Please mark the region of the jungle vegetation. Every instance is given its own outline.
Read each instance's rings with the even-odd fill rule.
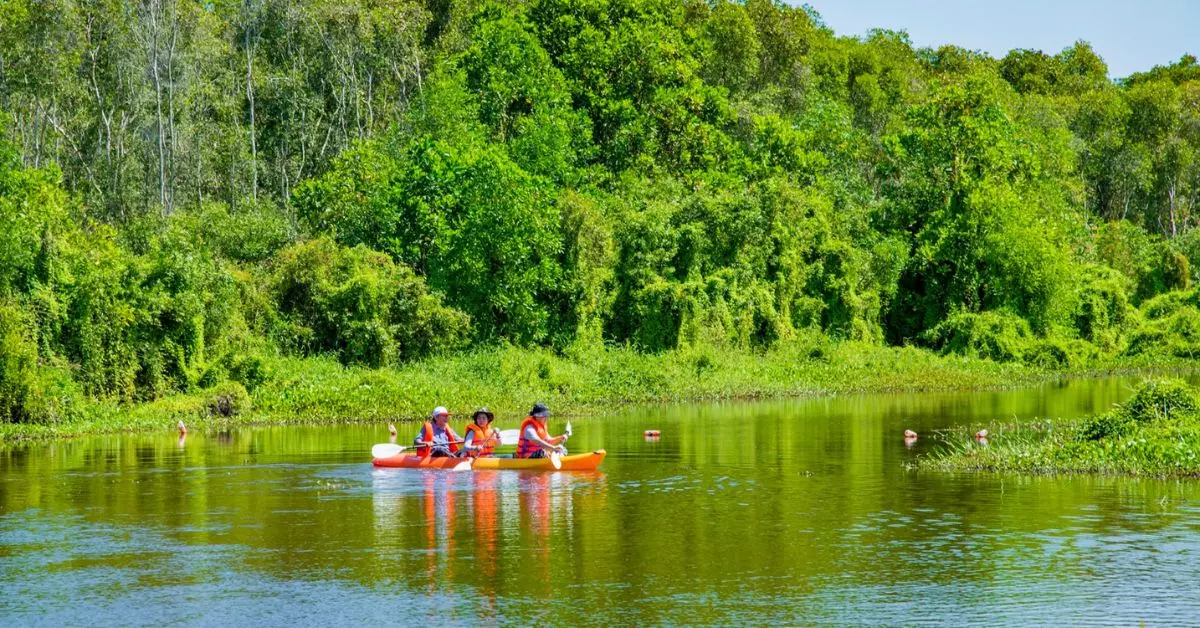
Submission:
[[[763,0],[537,0],[505,3],[450,0],[11,0],[0,5],[0,424],[53,425],[78,418],[91,403],[133,405],[212,391],[269,404],[288,394],[290,373],[330,366],[386,378],[402,369],[436,369],[457,357],[455,376],[485,378],[496,354],[532,364],[576,364],[638,362],[649,373],[665,360],[698,377],[728,360],[828,360],[843,344],[903,368],[896,356],[917,352],[964,356],[1013,369],[1077,370],[1121,359],[1151,365],[1200,353],[1200,106],[1200,66],[1194,56],[1113,81],[1101,57],[1084,41],[1060,51],[1014,50],[1001,59],[956,47],[916,48],[904,32],[877,30],[862,38],[837,36],[812,9]],[[741,392],[789,389],[743,382]],[[570,381],[547,390],[569,400]]]

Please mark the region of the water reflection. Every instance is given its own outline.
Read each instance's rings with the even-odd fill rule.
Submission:
[[[366,451],[380,439],[382,426],[253,429],[189,434],[183,448],[174,433],[88,439],[0,449],[0,623],[84,623],[95,612],[128,623],[276,623],[280,619],[451,624],[544,621],[560,623],[1041,623],[1060,616],[1087,623],[1187,623],[1200,615],[1200,603],[1184,594],[1200,576],[1200,495],[1197,483],[1114,478],[1028,478],[910,472],[902,464],[936,445],[935,430],[953,427],[975,430],[1047,416],[1073,416],[1111,405],[1133,387],[1122,380],[970,395],[904,395],[626,409],[607,417],[572,420],[580,451],[604,446],[611,452],[600,473],[452,472],[370,468]],[[87,591],[82,607],[62,591]],[[645,439],[647,429],[662,429],[662,439]],[[909,428],[921,439],[899,438]],[[305,605],[302,619],[291,605]]]
[[[405,578],[405,585],[426,595],[454,595],[459,583],[468,583],[477,593],[477,601],[486,609],[499,607],[507,594],[552,599],[555,557],[576,534],[576,500],[600,513],[607,491],[603,473],[549,473],[486,471],[458,473],[436,470],[374,469],[371,478],[375,546],[383,563],[392,563],[388,568],[414,577]]]

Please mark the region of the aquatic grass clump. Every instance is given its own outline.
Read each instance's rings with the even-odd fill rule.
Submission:
[[[1077,433],[1077,439],[1084,441],[1098,441],[1110,438],[1122,436],[1128,433],[1135,427],[1127,412],[1114,411],[1104,414],[1095,416],[1084,420]]]
[[[1149,380],[1139,387],[1129,402],[1106,413],[1080,420],[994,430],[985,442],[974,441],[955,432],[946,437],[946,446],[916,462],[915,466],[924,469],[1052,474],[1063,473],[1095,473],[1156,476],[1200,476],[1200,409],[1191,388],[1177,380]]]
[[[1130,418],[1142,423],[1158,420],[1176,420],[1194,417],[1198,406],[1194,392],[1186,383],[1177,379],[1149,380],[1142,384],[1123,406]]]

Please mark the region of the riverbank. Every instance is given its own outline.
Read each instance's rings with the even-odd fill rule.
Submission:
[[[625,348],[601,348],[560,353],[545,349],[491,348],[415,362],[399,368],[373,369],[343,366],[334,359],[265,358],[260,373],[248,388],[231,381],[216,387],[139,404],[64,399],[55,421],[42,424],[0,424],[0,442],[97,434],[171,429],[180,419],[192,428],[205,429],[236,425],[408,421],[423,418],[432,406],[445,405],[458,414],[487,404],[503,422],[516,422],[536,399],[548,403],[558,416],[593,414],[620,404],[768,398],[878,392],[976,390],[1021,386],[1059,377],[1094,375],[1173,366],[1136,361],[1111,362],[1065,371],[958,356],[942,356],[923,349],[886,347],[862,343],[836,343],[818,338],[783,343],[767,351],[685,349],[649,355]]]
[[[1082,419],[1038,422],[989,429],[985,437],[965,432],[956,432],[945,436],[947,446],[917,461],[914,468],[930,470],[1001,472],[1029,474],[1099,474],[1167,477],[1200,477],[1200,407],[1194,390],[1180,380],[1148,380],[1139,387],[1129,401],[1106,413]]]

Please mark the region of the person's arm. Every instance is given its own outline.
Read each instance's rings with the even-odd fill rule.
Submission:
[[[421,439],[424,435],[424,429],[423,427],[419,429],[418,433],[414,439],[413,444],[419,446],[427,446],[432,442]]]
[[[525,429],[525,437],[530,440],[538,444],[543,450],[552,451],[560,449],[554,441],[552,437],[549,441],[543,439],[538,436],[536,431],[532,426],[530,426]]]
[[[473,443],[475,432],[474,430],[467,430],[463,445],[464,450],[471,451],[481,450],[484,445],[474,445]]]

